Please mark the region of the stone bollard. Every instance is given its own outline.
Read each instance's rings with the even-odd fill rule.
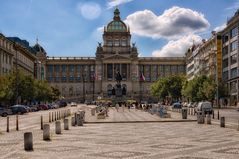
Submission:
[[[16,130],[19,131],[19,124],[18,115],[16,115]]]
[[[77,123],[76,121],[78,127],[79,125],[80,127],[80,121],[81,119],[80,114],[76,114],[76,119]]]
[[[6,132],[9,132],[9,117],[7,117],[7,127]]]
[[[41,125],[41,130],[43,130],[43,118],[42,114],[40,119]]]
[[[24,147],[25,151],[32,151],[33,149],[33,139],[32,132],[28,132],[24,133]]]
[[[49,124],[51,121],[51,112],[49,112]]]
[[[182,119],[187,119],[187,109],[182,109]]]
[[[204,114],[202,112],[198,112],[197,115],[197,123],[200,124],[204,124]]]
[[[95,109],[93,109],[95,108],[91,109],[91,115],[94,116],[95,116]]]
[[[76,126],[75,119],[75,117],[72,117],[71,120],[71,124],[72,126]]]
[[[218,114],[217,115],[219,121],[220,114],[219,113],[219,109],[218,111]]]
[[[60,121],[56,121],[55,124],[55,133],[57,134],[61,134],[61,122]]]
[[[220,120],[220,127],[225,127],[225,117],[221,117]]]
[[[64,130],[69,130],[69,120],[65,118],[64,121]]]
[[[75,126],[77,126],[77,113],[75,111],[74,115],[75,119],[74,117],[75,121]]]
[[[50,125],[48,124],[44,124],[43,127],[43,140],[48,141],[50,140]]]
[[[238,124],[237,131],[239,131],[239,121],[238,119]]]
[[[210,114],[206,114],[206,120],[207,124],[211,124],[211,115]]]

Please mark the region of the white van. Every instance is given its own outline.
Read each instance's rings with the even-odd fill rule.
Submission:
[[[212,107],[212,106],[211,102],[199,102],[197,107],[196,108],[196,113],[200,112],[200,111],[205,114],[212,114],[212,110],[213,112]]]

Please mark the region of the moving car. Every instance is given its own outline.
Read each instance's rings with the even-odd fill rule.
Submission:
[[[202,112],[204,114],[212,114],[213,111],[211,102],[205,101],[207,102],[199,102],[198,105],[195,110],[197,112],[195,113]]]
[[[0,107],[0,116],[5,117],[11,114],[12,114],[12,113],[11,109],[8,109]]]

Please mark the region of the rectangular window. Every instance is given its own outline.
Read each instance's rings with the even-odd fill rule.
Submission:
[[[47,67],[47,71],[51,73],[53,72],[53,65],[48,65]]]
[[[66,72],[66,65],[62,65],[62,72]]]
[[[109,46],[113,46],[113,44],[112,40],[107,40],[107,45]]]
[[[228,46],[225,46],[222,50],[222,55],[224,56],[228,54]]]
[[[112,80],[113,76],[113,65],[111,64],[107,64],[107,76],[108,80]]]
[[[69,72],[74,72],[74,65],[69,65]]]
[[[121,66],[122,76],[122,80],[126,80],[127,76],[127,64],[122,64]]]
[[[236,36],[237,34],[237,27],[233,28],[230,32],[230,37],[232,38]]]
[[[160,77],[164,77],[165,75],[165,70],[164,72],[165,66],[164,65],[160,65],[159,68],[159,75]]]
[[[223,37],[223,43],[226,43],[228,40],[228,34],[225,34]]]
[[[122,46],[126,46],[127,44],[127,40],[123,39],[122,42]]]
[[[177,66],[175,65],[173,65],[172,64],[171,69],[172,74],[176,74],[177,72]]]
[[[228,79],[228,71],[224,71],[226,72],[223,72],[222,77],[223,81],[227,81]]]
[[[232,70],[231,68],[231,78],[233,78],[237,77],[237,68],[233,68]]]
[[[224,59],[222,63],[222,67],[224,68],[228,67],[228,59]]]
[[[116,39],[114,42],[115,47],[116,46],[119,46],[119,40]]]
[[[238,82],[234,81],[230,83],[230,93],[236,93],[237,91],[237,83]]]
[[[235,64],[237,61],[237,54],[233,54],[235,55],[232,55],[230,59],[231,61],[231,65]]]
[[[60,72],[60,66],[59,65],[55,65],[55,72],[58,73]]]
[[[237,49],[237,40],[235,41],[230,44],[231,48],[231,52]]]

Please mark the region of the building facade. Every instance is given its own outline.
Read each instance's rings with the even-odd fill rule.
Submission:
[[[239,100],[238,85],[239,80],[238,73],[239,64],[238,60],[239,55],[238,44],[239,19],[239,10],[238,10],[233,17],[228,20],[227,25],[225,29],[221,31],[222,39],[222,67],[223,81],[227,84],[229,96],[229,99],[230,105],[238,105]]]
[[[34,53],[35,53],[33,49],[30,47],[28,42],[24,40],[22,40],[16,37],[6,37],[2,34],[0,34],[0,76],[3,76],[9,73],[15,69],[16,70],[17,69],[24,73],[25,75],[29,75],[33,77],[34,77],[34,64],[36,60],[37,62],[37,58]]]
[[[162,58],[150,57],[140,57],[135,43],[131,44],[131,36],[129,27],[121,19],[119,10],[115,8],[113,20],[104,27],[103,38],[103,42],[98,44],[95,55],[95,57],[48,57],[42,60],[46,67],[46,78],[49,83],[60,90],[61,94],[65,99],[77,101],[94,100],[100,97],[103,98],[112,98],[112,90],[116,84],[115,78],[116,76],[116,72],[120,72],[122,79],[121,85],[125,88],[126,92],[125,98],[128,99],[132,98],[140,100],[154,100],[150,93],[150,85],[159,78],[170,75],[185,74],[185,57],[166,57]]]
[[[216,81],[221,81],[222,77],[222,59],[221,42],[221,37],[220,33],[212,32],[212,37],[211,35],[210,39],[206,40],[203,39],[201,43],[196,45],[195,44],[191,47],[188,50],[185,55],[186,57],[186,70],[187,78],[188,80],[192,80],[195,76],[204,75],[210,76]]]

